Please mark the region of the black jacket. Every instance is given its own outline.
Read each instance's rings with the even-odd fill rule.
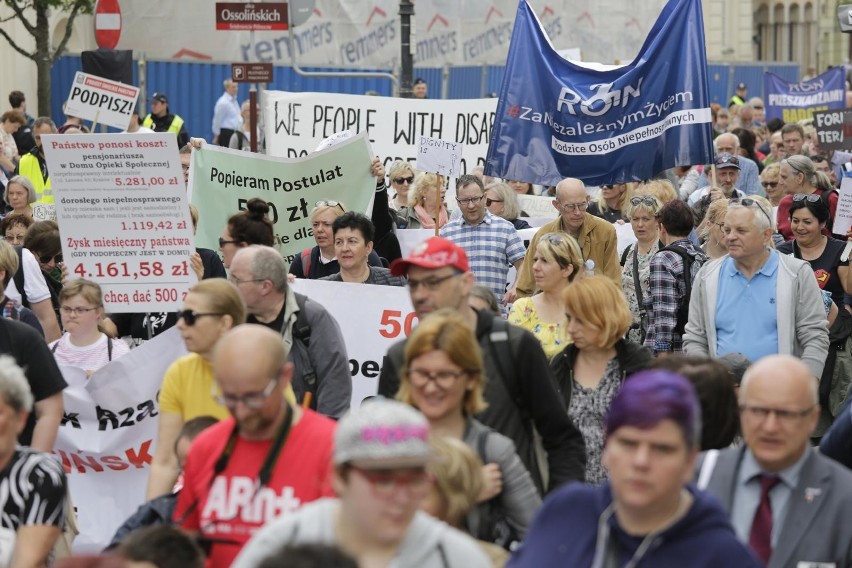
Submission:
[[[483,396],[490,406],[476,418],[481,422],[508,437],[515,443],[518,453],[540,491],[544,489],[534,450],[533,425],[540,435],[548,457],[549,489],[571,480],[583,481],[585,476],[585,449],[582,436],[570,420],[558,394],[546,357],[538,340],[526,330],[503,321],[499,323],[495,322],[496,317],[492,312],[479,311],[476,334],[482,349],[487,379]],[[393,398],[399,387],[399,371],[403,368],[405,340],[392,345],[384,359],[379,381],[379,395]],[[494,329],[499,326],[507,328],[508,340],[499,341],[501,331]],[[500,361],[504,358],[510,359],[512,368],[503,370]]]
[[[579,350],[574,344],[569,344],[551,360],[550,366],[556,381],[557,388],[561,393],[566,409],[570,405],[573,377],[573,370]],[[622,381],[634,373],[648,368],[653,361],[653,354],[649,348],[621,339],[615,344],[616,354],[622,374]]]

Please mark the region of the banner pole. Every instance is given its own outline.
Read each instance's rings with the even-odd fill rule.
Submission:
[[[711,164],[711,179],[712,187],[717,187],[716,171],[715,164]]]
[[[435,222],[435,237],[439,236],[439,223],[441,204],[442,206],[441,197],[441,192],[442,188],[440,186],[436,186],[436,207],[434,220]]]

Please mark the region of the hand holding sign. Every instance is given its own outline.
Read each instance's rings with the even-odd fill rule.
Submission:
[[[421,136],[416,163],[416,168],[421,171],[441,174],[450,178],[458,177],[460,173],[463,144],[425,136]]]

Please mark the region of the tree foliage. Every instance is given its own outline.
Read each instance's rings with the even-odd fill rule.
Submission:
[[[34,39],[35,49],[29,51],[14,41],[4,28],[0,26],[0,35],[19,53],[35,62],[38,75],[38,115],[47,116],[50,112],[51,87],[50,72],[53,64],[64,51],[73,31],[73,24],[78,14],[92,14],[96,0],[1,0],[3,5],[11,9],[12,13],[0,23],[11,20],[17,20]],[[67,14],[67,22],[63,36],[52,50],[51,45],[49,14],[52,9]]]

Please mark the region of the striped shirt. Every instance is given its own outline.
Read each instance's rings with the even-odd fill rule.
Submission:
[[[112,340],[112,355],[110,360],[106,335],[101,333],[99,338],[95,343],[85,346],[75,346],[70,341],[70,334],[65,333],[61,338],[53,342],[49,346],[55,357],[57,364],[76,367],[92,372],[98,370],[109,362],[129,352],[129,346],[122,340]]]
[[[1,509],[0,526],[15,531],[21,526],[34,525],[44,525],[63,526],[65,518],[66,477],[59,462],[47,453],[39,452],[27,447],[18,447],[12,457],[10,462],[2,471],[0,478],[0,505]]]
[[[471,270],[475,275],[476,283],[486,286],[494,292],[498,300],[501,302],[506,289],[509,267],[525,257],[525,247],[512,223],[492,214],[486,210],[484,219],[477,226],[470,225],[462,218],[452,220],[440,230],[440,236],[447,238],[463,248],[467,254]]]

